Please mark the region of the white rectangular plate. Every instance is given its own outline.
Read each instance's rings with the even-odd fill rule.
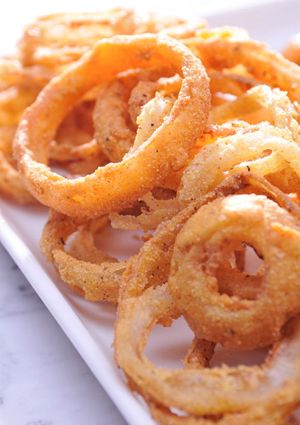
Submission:
[[[42,229],[47,217],[47,210],[41,207],[19,207],[2,200],[0,200],[0,240],[67,335],[101,384],[115,403],[130,425],[155,425],[144,404],[128,390],[121,372],[117,368],[113,360],[113,351],[111,346],[113,339],[113,326],[115,315],[115,309],[107,304],[95,304],[87,302],[75,295],[64,285],[60,281],[51,265],[46,262],[40,252],[38,243]],[[209,16],[208,20],[211,25],[238,25],[248,29],[253,37],[270,43],[274,47],[280,50],[290,35],[299,31],[300,2],[294,1],[271,2],[267,4]],[[172,363],[184,350],[191,336],[184,323],[179,321],[169,330],[168,341],[172,348],[165,357],[174,356]],[[161,365],[166,363],[163,350],[165,341],[163,329],[157,329],[148,350],[152,359],[157,359]],[[197,2],[194,2],[194,10],[188,11],[195,16],[201,13],[197,8]],[[120,238],[117,245],[120,246]]]

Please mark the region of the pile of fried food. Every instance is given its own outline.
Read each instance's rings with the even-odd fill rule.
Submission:
[[[41,240],[42,251],[53,264],[63,281],[88,300],[118,303],[114,348],[117,363],[124,371],[131,389],[143,396],[156,422],[167,425],[271,425],[296,423],[292,413],[300,404],[300,105],[300,67],[262,43],[251,39],[243,29],[233,27],[211,28],[203,21],[190,23],[180,19],[137,16],[132,10],[114,9],[103,13],[89,14],[58,14],[40,18],[26,28],[16,56],[2,59],[0,65],[0,189],[2,194],[21,204],[40,202],[51,209]],[[180,370],[156,367],[143,353],[154,325],[168,326],[181,315],[195,335]],[[96,241],[108,226],[125,230],[140,230],[144,244],[136,255],[121,261],[100,249]],[[217,346],[237,351],[268,347],[269,353],[261,365],[209,367]],[[286,58],[300,62],[299,43],[294,39],[285,51]],[[260,259],[258,270],[247,270],[247,253],[252,249]]]

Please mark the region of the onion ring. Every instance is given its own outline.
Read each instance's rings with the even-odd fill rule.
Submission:
[[[94,243],[93,232],[101,230],[107,224],[103,218],[95,222],[87,223],[80,227],[80,220],[75,220],[52,211],[49,218],[48,222],[44,228],[40,243],[42,251],[46,258],[53,263],[63,281],[68,284],[71,288],[90,301],[107,301],[112,303],[116,303],[118,298],[119,286],[122,274],[125,268],[126,261],[119,261],[107,255],[96,247]],[[70,235],[80,229],[68,252],[65,249],[65,245]],[[96,223],[96,229],[93,229]]]
[[[29,66],[37,64],[58,70],[64,65],[77,60],[91,47],[100,39],[112,36],[118,34],[132,34],[135,30],[136,26],[134,14],[132,10],[121,8],[116,8],[100,13],[91,13],[69,14],[61,13],[45,16],[38,19],[27,27],[19,46],[19,52],[22,62],[25,66]]]
[[[281,329],[288,318],[300,312],[300,306],[295,305],[295,294],[300,293],[297,282],[300,271],[297,258],[300,254],[298,250],[300,239],[300,224],[281,207],[261,196],[251,194],[249,195],[237,195],[223,199],[217,200],[202,208],[188,221],[176,239],[169,282],[169,288],[178,306],[197,337],[221,344],[230,349],[250,349],[269,345],[279,339]],[[222,262],[222,248],[228,246],[231,240],[247,243],[254,247],[264,258],[264,274],[256,277],[259,290],[256,299],[251,300],[219,293],[216,271]],[[245,286],[252,283],[247,281],[248,274],[241,272],[240,277],[240,286],[245,280]],[[281,267],[286,264],[289,275],[280,275]],[[289,240],[290,246],[284,243]],[[222,280],[222,271],[219,276]]]
[[[273,87],[277,87],[288,92],[290,99],[300,101],[300,69],[296,64],[291,62],[278,53],[270,49],[264,44],[247,38],[243,30],[227,27],[212,29],[206,29],[198,32],[196,38],[186,39],[182,41],[195,52],[201,59],[206,67],[216,69],[231,68],[238,64],[243,64],[250,73],[258,80]]]
[[[92,217],[121,209],[152,189],[172,169],[173,163],[178,161],[178,153],[186,150],[193,146],[196,136],[200,135],[206,124],[210,97],[206,73],[200,62],[188,50],[172,39],[146,35],[145,36],[117,37],[99,42],[92,51],[58,77],[54,78],[42,92],[35,103],[23,116],[15,140],[15,153],[18,160],[19,170],[32,194],[41,202],[70,216]],[[81,96],[95,85],[107,80],[128,67],[152,67],[161,61],[162,55],[173,63],[175,70],[183,75],[182,86],[177,99],[168,118],[140,148],[125,157],[121,163],[109,165],[98,169],[92,174],[83,178],[78,178],[71,181],[50,171],[44,163],[47,162],[47,147],[66,111]],[[47,120],[36,120],[36,116],[43,116],[47,114]],[[107,70],[100,74],[95,70],[99,68]],[[145,170],[144,174],[139,173],[141,169]],[[126,180],[126,185],[119,184]],[[168,137],[168,144],[164,142]],[[67,83],[72,80],[72,85]]]

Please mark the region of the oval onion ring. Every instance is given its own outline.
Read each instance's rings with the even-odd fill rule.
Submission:
[[[201,64],[190,51],[174,40],[160,36],[145,35],[141,36],[116,37],[101,41],[77,63],[51,81],[41,93],[32,107],[26,111],[21,121],[15,140],[15,153],[18,160],[19,170],[32,194],[41,202],[61,212],[72,216],[91,217],[121,209],[150,190],[171,171],[174,162],[178,162],[178,152],[185,151],[192,147],[196,139],[203,131],[207,121],[210,99],[208,79],[205,71]],[[143,68],[159,65],[163,59],[169,61],[174,66],[174,70],[183,76],[181,89],[170,114],[164,122],[144,144],[131,155],[130,151],[122,162],[98,168],[94,173],[83,178],[69,180],[50,171],[46,164],[47,160],[47,148],[57,128],[67,111],[78,99],[94,86],[110,79],[123,70],[136,67]]]

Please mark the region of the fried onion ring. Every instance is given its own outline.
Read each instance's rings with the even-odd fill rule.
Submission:
[[[107,219],[102,219],[86,223],[82,225],[80,220],[75,220],[52,211],[43,232],[40,243],[42,251],[46,258],[53,263],[63,281],[69,285],[70,287],[90,301],[108,301],[112,303],[116,303],[118,298],[119,287],[122,274],[125,269],[126,261],[118,261],[114,258],[107,255],[96,247],[94,241],[94,233],[99,232],[107,224]],[[78,232],[67,252],[65,246],[69,237],[78,230]]]
[[[195,52],[201,59],[206,67],[216,69],[232,68],[236,65],[241,64],[259,81],[274,87],[287,91],[291,99],[300,101],[300,68],[296,64],[291,62],[278,53],[270,49],[264,44],[247,38],[243,30],[228,27],[200,30],[195,38],[187,39],[182,41]]]
[[[207,119],[210,97],[206,73],[200,62],[190,52],[179,43],[165,37],[145,35],[129,37],[116,37],[99,42],[92,51],[58,77],[54,78],[42,92],[35,103],[23,116],[15,140],[15,153],[18,160],[19,170],[32,194],[41,202],[61,212],[72,216],[91,217],[121,209],[150,190],[172,170],[174,161],[178,167],[178,153],[184,152],[193,146],[196,137],[203,132]],[[48,147],[57,127],[62,120],[67,110],[88,90],[129,67],[152,67],[160,64],[162,57],[169,60],[175,70],[183,76],[181,89],[170,114],[163,123],[145,143],[132,153],[128,153],[121,163],[111,164],[98,169],[92,174],[83,178],[69,180],[50,171],[46,164]],[[46,115],[47,119],[35,119]],[[96,72],[101,67],[102,73]]]
[[[132,34],[135,30],[136,26],[134,14],[132,10],[121,8],[116,8],[100,13],[69,13],[71,14],[59,13],[41,17],[31,24],[26,28],[22,39],[19,45],[19,51],[22,63],[26,66],[29,66],[37,64],[59,70],[61,66],[77,60],[100,39],[112,36],[118,34]]]
[[[300,312],[299,307],[295,301],[300,293],[299,278],[300,271],[298,257],[299,257],[300,227],[298,221],[273,202],[261,196],[251,194],[249,195],[238,195],[214,201],[200,209],[186,224],[176,239],[169,282],[171,292],[178,306],[198,338],[220,343],[229,349],[250,349],[269,345],[279,339],[281,329],[287,319]],[[254,300],[245,299],[235,296],[229,296],[224,293],[220,294],[218,284],[217,271],[222,263],[224,249],[231,241],[241,241],[254,247],[264,259],[262,274],[257,274],[258,294]],[[250,284],[247,273],[240,272],[240,286]],[[289,274],[280,274],[284,264]],[[222,279],[222,270],[218,276]]]

